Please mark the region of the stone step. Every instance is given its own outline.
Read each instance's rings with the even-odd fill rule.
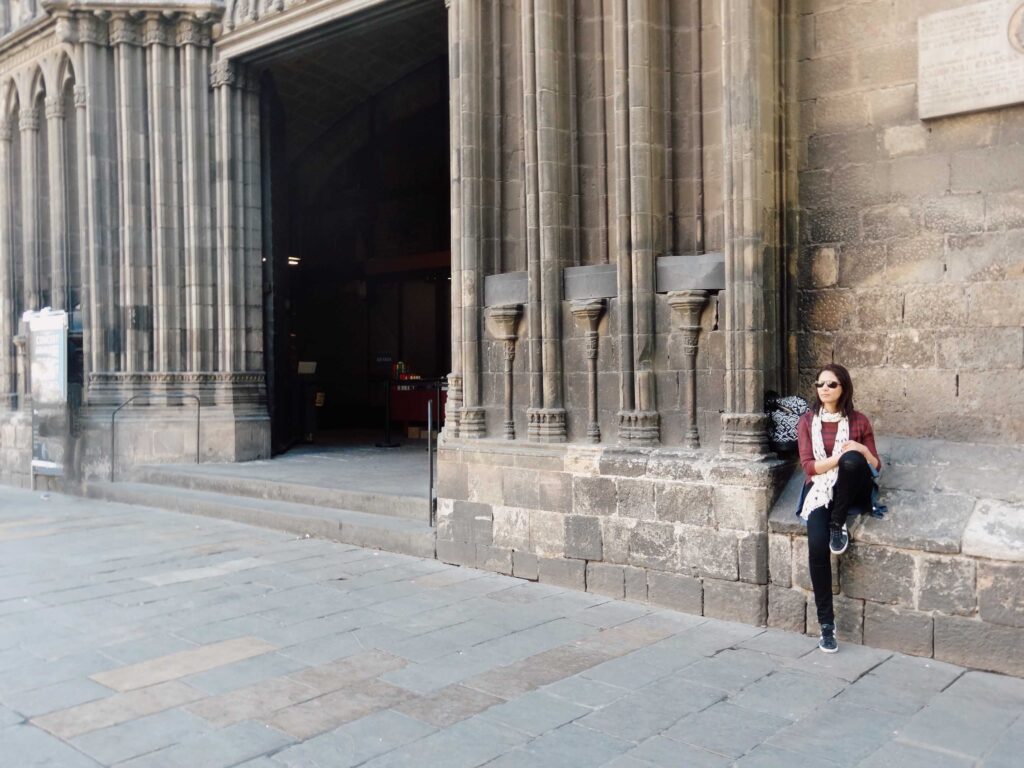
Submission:
[[[133,481],[148,484],[211,492],[227,495],[270,500],[395,517],[424,522],[428,520],[428,502],[425,496],[418,496],[313,486],[309,484],[293,483],[205,471],[197,471],[188,467],[147,465],[135,468],[129,476]]]
[[[428,558],[435,557],[435,530],[425,523],[392,516],[275,500],[231,495],[204,490],[136,482],[90,482],[83,488],[87,497],[222,519],[304,535],[319,537],[353,545]]]

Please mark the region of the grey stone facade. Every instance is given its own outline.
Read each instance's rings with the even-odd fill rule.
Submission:
[[[644,0],[449,0],[448,17],[451,155],[451,361],[448,408],[439,461],[437,557],[452,562],[729,619],[806,630],[806,554],[800,534],[768,515],[792,468],[768,451],[764,392],[805,392],[818,365],[835,359],[853,369],[860,404],[883,434],[900,438],[987,443],[1006,451],[1024,435],[1024,272],[1020,271],[1024,213],[1020,184],[1023,107],[921,122],[915,108],[916,22],[932,2],[878,3]],[[194,426],[181,392],[203,401],[203,459],[242,460],[269,455],[263,277],[265,251],[259,77],[253,53],[346,20],[356,6],[388,12],[442,1],[181,3],[134,12],[124,3],[16,3],[0,0],[0,448],[3,481],[24,484],[31,439],[20,314],[46,305],[73,310],[82,320],[85,367],[75,475],[89,479],[121,464],[188,460]],[[1017,559],[988,544],[973,551],[963,530],[937,549],[925,501],[907,505],[881,538],[859,540],[840,570],[843,634],[851,639],[1018,673],[998,657],[1024,642]],[[1018,490],[988,494],[980,480],[941,514],[975,515],[997,502],[1020,514]],[[117,457],[109,452],[110,412],[129,397],[145,394],[154,404],[121,425]],[[1012,554],[1020,527],[1003,533]]]

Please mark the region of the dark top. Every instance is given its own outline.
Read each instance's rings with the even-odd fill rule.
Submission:
[[[811,434],[814,412],[810,411],[801,416],[797,429],[800,461],[808,480],[816,474],[814,467],[815,461]],[[880,461],[875,443],[872,426],[867,416],[854,409],[849,416],[850,440],[863,444]],[[839,422],[822,422],[822,438],[827,456],[832,456]],[[878,469],[882,469],[880,463]]]

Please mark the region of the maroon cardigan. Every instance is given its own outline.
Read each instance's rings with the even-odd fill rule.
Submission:
[[[816,474],[814,470],[815,458],[814,458],[811,432],[814,413],[810,411],[801,416],[797,430],[800,461],[808,481]],[[872,426],[868,417],[859,411],[854,410],[849,414],[850,439],[864,445],[874,456],[878,457]],[[831,456],[838,427],[838,422],[822,422],[822,436],[826,454]]]

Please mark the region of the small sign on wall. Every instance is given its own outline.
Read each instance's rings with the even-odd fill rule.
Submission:
[[[918,117],[925,119],[1009,105],[1024,102],[1024,0],[989,0],[978,3],[921,17],[918,22]]]

